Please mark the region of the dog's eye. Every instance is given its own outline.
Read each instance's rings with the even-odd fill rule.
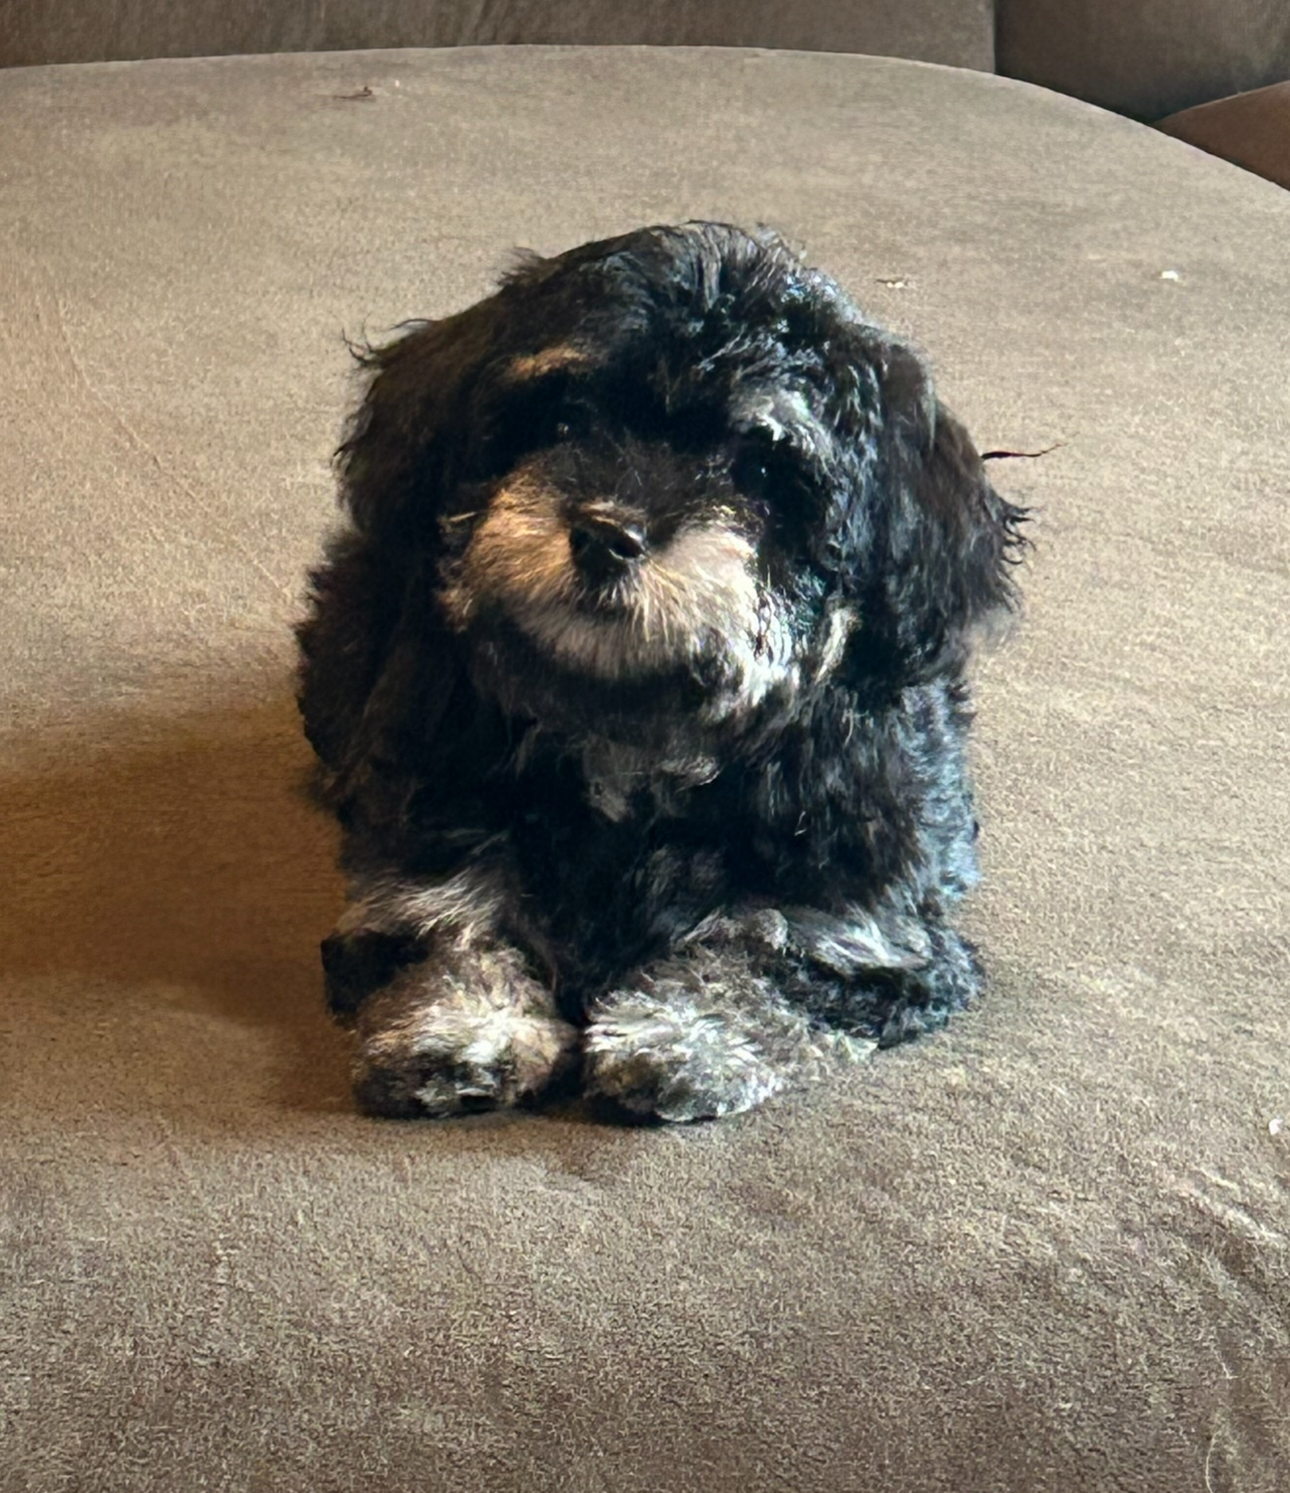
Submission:
[[[575,403],[568,403],[561,406],[551,427],[552,437],[556,443],[561,444],[586,438],[590,433],[592,421],[591,411],[588,407]]]
[[[733,482],[742,495],[759,511],[768,507],[768,500],[771,488],[774,462],[772,453],[767,443],[761,440],[748,440],[741,443],[734,456],[730,470]]]
[[[734,472],[735,481],[740,488],[751,495],[763,491],[769,480],[769,467],[766,461],[756,457],[741,458],[736,465]]]

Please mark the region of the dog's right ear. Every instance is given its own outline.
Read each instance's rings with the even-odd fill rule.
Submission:
[[[460,430],[469,373],[483,364],[491,341],[495,316],[491,303],[486,302],[440,321],[408,323],[400,335],[385,345],[354,350],[355,359],[371,374],[366,393],[335,456],[343,501],[360,533],[381,545],[391,543],[421,547],[436,544],[438,518],[443,497],[453,484],[454,432]]]
[[[366,804],[398,793],[379,791],[386,764],[403,759],[409,715],[422,739],[433,732],[446,707],[456,675],[450,645],[429,606],[440,549],[440,513],[454,482],[454,440],[471,373],[484,359],[494,319],[485,304],[439,322],[412,323],[387,345],[355,352],[371,378],[336,459],[342,504],[353,522],[331,538],[324,563],[312,573],[309,612],[297,628],[300,656],[298,697],[306,733],[322,764],[322,796],[341,812],[360,795]]]

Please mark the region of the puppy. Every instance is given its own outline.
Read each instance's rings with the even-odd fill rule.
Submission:
[[[315,574],[301,642],[300,705],[327,799],[342,823],[349,905],[322,951],[330,1008],[357,1029],[356,1099],[371,1114],[442,1116],[530,1101],[575,1083],[620,1115],[685,1121],[735,1113],[832,1064],[935,1028],[979,991],[981,968],[949,918],[974,877],[976,832],[964,755],[969,710],[965,671],[974,626],[1016,600],[1010,574],[1025,514],[994,492],[965,429],[939,404],[924,362],[776,239],[714,222],[642,230],[518,265],[490,298],[442,321],[410,323],[390,344],[363,354],[370,381],[337,460],[346,519]]]

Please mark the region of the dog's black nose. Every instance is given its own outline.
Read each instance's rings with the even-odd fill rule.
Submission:
[[[636,523],[595,513],[577,515],[570,526],[569,543],[574,562],[586,573],[598,578],[620,573],[644,555],[646,547],[645,533],[642,527]]]

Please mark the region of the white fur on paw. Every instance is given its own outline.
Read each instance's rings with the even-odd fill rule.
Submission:
[[[632,1113],[676,1122],[717,1118],[749,1110],[784,1088],[824,1077],[841,1060],[857,1060],[869,1054],[875,1044],[834,1031],[814,1029],[807,1015],[782,999],[765,978],[752,976],[740,982],[721,981],[722,968],[697,954],[687,964],[647,980],[644,988],[609,996],[585,1036],[587,1090]]]
[[[440,1117],[487,1109],[508,1108],[545,1090],[572,1062],[578,1041],[575,1029],[551,1014],[505,1007],[467,1010],[455,1005],[429,1005],[389,1014],[388,1024],[381,1024],[381,1007],[376,1004],[364,1023],[367,1031],[355,1064],[355,1089],[361,1105],[371,1113],[407,1117],[422,1115]]]
[[[783,1087],[787,1075],[772,1064],[755,1039],[719,1012],[701,1010],[692,1002],[658,1005],[645,996],[628,996],[615,1001],[611,1009],[587,1030],[586,1049],[588,1092],[610,1099],[631,1113],[682,1122],[734,1114],[754,1107]]]

